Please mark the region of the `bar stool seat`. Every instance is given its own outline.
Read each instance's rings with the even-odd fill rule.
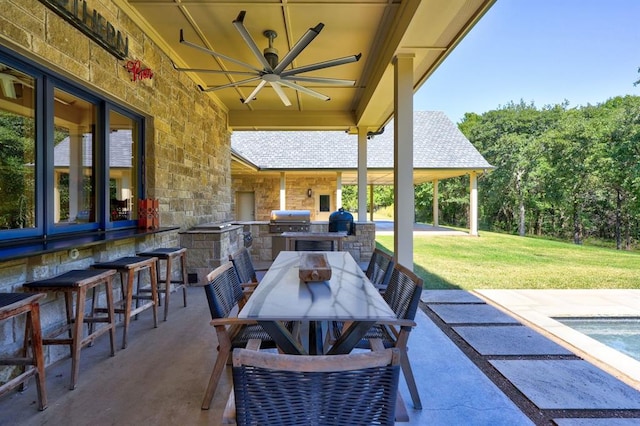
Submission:
[[[124,315],[124,324],[122,348],[126,348],[127,342],[127,335],[131,317],[145,310],[151,308],[153,313],[154,328],[157,328],[157,307],[158,303],[157,284],[157,257],[149,257],[131,256],[129,257],[124,257],[111,261],[93,264],[91,268],[98,269],[109,269],[119,272],[122,289],[122,299],[115,302],[115,312]],[[149,293],[140,292],[140,273],[145,270],[149,271],[150,289]],[[134,299],[136,303],[136,307],[132,307]],[[138,282],[134,287],[134,281]]]
[[[112,285],[112,279],[116,271],[102,271],[87,269],[85,270],[72,270],[58,276],[25,284],[23,286],[26,291],[48,293],[63,292],[65,297],[66,325],[51,332],[43,339],[43,345],[69,345],[71,350],[72,370],[70,384],[70,390],[75,389],[79,372],[80,354],[82,348],[92,343],[96,338],[109,331],[111,348],[110,355],[115,355],[115,318]],[[95,296],[99,286],[104,286],[106,304],[106,308],[96,308]],[[89,315],[87,315],[85,307],[89,290],[94,291]],[[89,325],[88,332],[85,337],[83,327],[85,323]],[[97,323],[106,324],[100,328],[93,327]],[[70,333],[67,338],[59,336],[66,332]],[[74,309],[74,293],[75,295],[75,312]]]
[[[187,295],[188,277],[186,267],[186,248],[176,247],[170,248],[157,248],[149,251],[138,253],[137,256],[148,257],[158,257],[158,263],[164,259],[166,266],[164,280],[161,279],[160,269],[159,264],[157,272],[158,290],[164,293],[165,302],[164,311],[164,321],[166,321],[168,316],[170,293],[176,292],[182,288],[183,294],[183,301],[185,308],[187,305]],[[173,268],[174,262],[180,262],[180,269],[181,277],[178,281],[173,279]],[[161,296],[159,300],[161,303]]]
[[[29,378],[35,375],[36,379],[39,411],[47,408],[47,401],[45,381],[45,370],[39,310],[39,301],[45,294],[9,293],[0,293],[0,322],[26,313],[25,333],[22,353],[20,358],[0,358],[0,365],[16,365],[23,366],[23,372],[0,387],[0,395],[3,395],[19,385],[24,385]],[[29,347],[31,347],[31,357],[27,357]],[[34,366],[27,370],[26,366]]]

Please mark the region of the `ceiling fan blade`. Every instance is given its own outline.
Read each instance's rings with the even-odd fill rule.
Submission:
[[[262,80],[256,87],[250,95],[246,98],[243,101],[244,104],[247,104],[256,97],[257,93],[262,89],[267,82],[268,81]]]
[[[221,70],[202,69],[192,68],[181,68],[172,63],[173,66],[176,71],[189,72],[215,73],[216,74],[229,74],[244,75],[248,75],[255,76],[256,72],[249,71]]]
[[[298,74],[340,65],[356,62],[360,59],[362,55],[358,54],[359,55],[354,55],[336,59],[326,61],[308,65],[282,72],[281,75],[282,77],[286,77]]]
[[[239,32],[243,39],[255,56],[260,62],[263,65],[264,69],[270,72],[273,71],[271,66],[267,61],[263,55],[262,51],[258,48],[255,42],[247,30],[243,23],[246,11],[241,11],[237,18],[233,22],[233,24]]]
[[[292,105],[289,99],[278,82],[270,82],[271,86],[278,95],[285,106],[290,106]]]
[[[260,79],[260,78],[261,77],[257,76],[255,77],[243,80],[236,82],[229,83],[224,85],[216,86],[209,87],[205,88],[199,85],[198,86],[202,92],[209,92],[218,90],[231,87],[235,87]]]
[[[257,72],[262,72],[263,70],[257,68],[251,65],[211,50],[209,49],[185,40],[183,36],[183,31],[181,28],[180,33],[180,43],[199,50],[214,56],[221,58],[239,65],[243,67],[251,69]]]
[[[311,83],[316,83],[329,85],[350,86],[354,86],[356,82],[355,80],[337,79],[330,78],[312,77],[305,77],[293,75],[282,78],[280,78],[290,81],[304,82]]]
[[[285,56],[278,64],[274,70],[275,73],[278,74],[282,72],[313,40],[320,32],[325,24],[319,23],[316,27],[308,29],[306,33],[305,33]]]
[[[288,87],[292,88],[308,95],[327,101],[331,99],[327,96],[315,91],[286,80],[280,80],[279,83]]]

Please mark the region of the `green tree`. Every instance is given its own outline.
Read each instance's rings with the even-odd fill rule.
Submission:
[[[6,112],[0,112],[0,191],[2,195],[0,202],[0,228],[11,229],[34,226],[33,205],[34,176],[33,171],[35,160],[34,145],[33,140],[34,128],[33,119]]]

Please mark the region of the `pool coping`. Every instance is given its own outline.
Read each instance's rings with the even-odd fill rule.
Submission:
[[[615,289],[611,290],[590,289],[586,290],[557,290],[475,290],[471,292],[490,304],[521,321],[523,324],[527,325],[627,384],[640,390],[640,362],[616,350],[561,323],[553,318],[562,317],[640,317],[640,290]]]

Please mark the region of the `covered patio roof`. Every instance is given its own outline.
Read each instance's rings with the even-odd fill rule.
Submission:
[[[412,85],[414,93],[426,80],[496,0],[353,0],[340,2],[321,0],[244,0],[231,2],[224,0],[114,0],[165,52],[177,67],[218,71],[213,73],[202,71],[185,72],[204,89],[245,80],[247,76],[221,72],[247,70],[232,62],[180,42],[180,30],[188,42],[259,68],[263,67],[232,23],[245,10],[244,26],[260,52],[270,43],[262,32],[273,29],[278,35],[272,42],[282,59],[309,29],[323,23],[323,30],[293,61],[287,70],[334,59],[361,54],[360,61],[304,73],[304,77],[316,77],[355,80],[355,85],[346,87],[297,81],[301,85],[330,97],[327,101],[284,87],[284,92],[293,105],[285,106],[275,90],[267,84],[250,103],[244,103],[260,81],[252,81],[207,93],[228,113],[228,127],[234,130],[283,130],[300,129],[356,131],[358,127],[377,131],[390,121],[394,113],[394,72],[393,59],[399,55],[412,55],[413,72]]]
[[[262,173],[332,173],[341,172],[342,185],[357,185],[357,161],[358,143],[357,138],[344,132],[332,131],[258,131],[254,132],[237,132],[232,135],[232,175]],[[414,112],[414,184],[460,176],[473,172],[481,174],[494,169],[443,112],[434,111]],[[394,177],[394,138],[393,131],[386,131],[367,140],[367,185],[393,185]],[[388,127],[393,128],[392,122]]]
[[[351,0],[337,2],[322,0],[244,0],[233,2],[222,0],[112,0],[170,57],[172,67],[186,74],[226,112],[229,130],[340,130],[358,135],[358,203],[359,221],[366,210],[366,135],[370,132],[378,132],[394,117],[394,194],[396,205],[395,219],[400,226],[396,226],[394,250],[397,262],[411,268],[413,255],[412,235],[410,225],[413,221],[413,138],[412,129],[413,95],[493,4],[496,0]],[[471,172],[471,217],[477,217],[477,190],[476,173]]]

